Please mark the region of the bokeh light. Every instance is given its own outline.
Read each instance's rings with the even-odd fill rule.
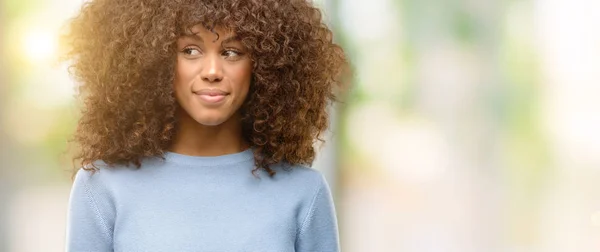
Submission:
[[[22,40],[22,51],[27,58],[32,62],[42,62],[47,61],[56,57],[57,43],[55,38],[55,34],[51,31],[39,29],[34,28],[28,31],[24,36]]]

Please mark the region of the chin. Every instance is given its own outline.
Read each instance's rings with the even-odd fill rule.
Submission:
[[[226,121],[227,117],[223,115],[198,115],[193,117],[196,122],[202,125],[209,126],[217,126],[224,123]]]

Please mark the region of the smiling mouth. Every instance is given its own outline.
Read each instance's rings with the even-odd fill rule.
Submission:
[[[230,93],[221,90],[215,89],[203,89],[201,90],[192,92],[195,93],[193,94],[200,95],[217,96],[224,96],[229,94]]]
[[[230,94],[221,90],[199,90],[201,91],[193,92],[193,93],[199,97],[201,101],[202,101],[207,104],[216,104],[224,100],[224,98]]]

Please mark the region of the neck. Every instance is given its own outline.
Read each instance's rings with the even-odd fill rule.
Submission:
[[[208,126],[198,123],[185,112],[181,111],[178,115],[178,122],[176,132],[173,143],[169,151],[181,154],[193,156],[217,156],[237,153],[243,151],[250,146],[243,138],[239,114],[233,116],[226,121],[219,125],[213,126]]]

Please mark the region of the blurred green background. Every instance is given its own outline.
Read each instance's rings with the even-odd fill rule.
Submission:
[[[502,1],[448,0],[316,0],[352,61],[356,75],[352,88],[332,112],[334,120],[327,136],[329,142],[322,148],[314,167],[324,172],[334,191],[343,251],[461,252],[500,251],[600,251],[600,28],[600,0],[506,0]],[[76,13],[82,0],[1,0],[0,9],[0,213],[0,251],[17,252],[42,251],[63,251],[71,165],[67,140],[75,127],[78,111],[73,99],[74,83],[67,74],[66,66],[56,63],[57,37],[64,22]]]

